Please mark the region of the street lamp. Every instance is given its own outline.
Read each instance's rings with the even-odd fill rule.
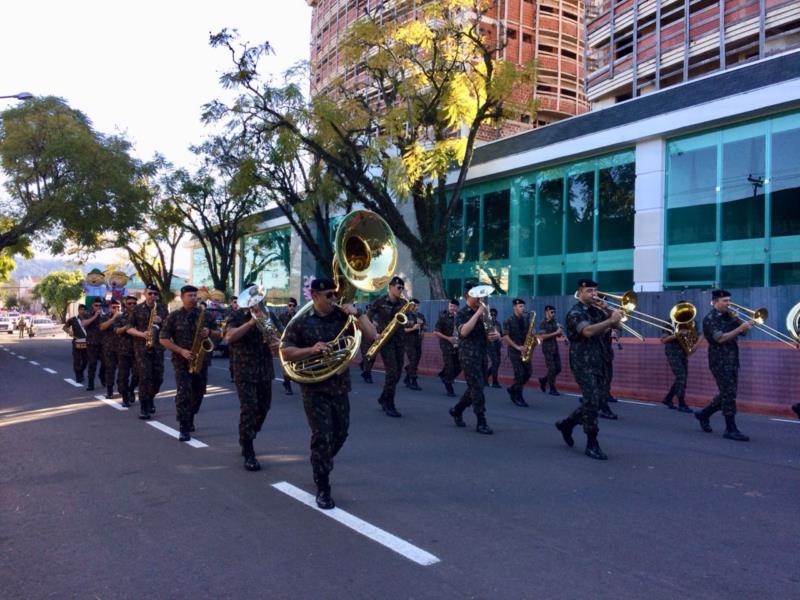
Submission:
[[[25,100],[29,100],[33,98],[33,94],[26,92],[22,92],[12,95],[8,95],[0,96],[0,99],[10,99]]]

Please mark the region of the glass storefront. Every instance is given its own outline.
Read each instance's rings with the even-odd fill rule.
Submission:
[[[672,140],[667,145],[666,201],[665,288],[722,286],[728,288],[800,284],[800,274],[796,265],[800,259],[800,114],[793,113]]]
[[[206,287],[211,291],[214,287],[213,282],[203,247],[199,247],[192,250],[192,279],[191,283],[195,286],[200,287]]]
[[[283,302],[289,297],[290,253],[291,227],[282,227],[244,237],[240,243],[240,289],[244,288],[245,284],[259,284],[264,288],[270,301]]]

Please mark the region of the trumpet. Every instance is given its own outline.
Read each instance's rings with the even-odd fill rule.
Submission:
[[[754,327],[758,329],[781,342],[794,348],[798,348],[798,342],[800,342],[800,337],[798,334],[798,326],[800,326],[800,303],[794,306],[787,315],[786,321],[786,325],[791,335],[787,335],[768,325],[765,322],[769,315],[768,309],[764,307],[752,309],[730,302],[729,309],[733,315],[742,320],[746,319],[751,321]]]

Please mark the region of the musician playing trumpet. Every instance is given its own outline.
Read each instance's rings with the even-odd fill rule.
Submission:
[[[336,507],[331,495],[330,474],[333,468],[333,459],[341,449],[348,435],[350,407],[348,393],[350,389],[349,368],[318,383],[300,384],[304,408],[311,432],[310,448],[313,476],[317,489],[316,502],[318,507],[326,510]],[[289,323],[283,335],[281,349],[283,359],[292,363],[327,351],[331,341],[335,339],[348,322],[349,315],[357,317],[362,336],[370,343],[378,334],[369,318],[351,304],[338,305],[336,286],[332,279],[320,278],[311,282],[312,309]]]
[[[566,318],[567,336],[570,343],[569,359],[571,371],[582,392],[581,405],[565,419],[556,423],[556,428],[560,431],[565,442],[570,447],[575,446],[572,434],[574,427],[580,423],[587,437],[585,454],[591,458],[605,461],[607,457],[598,444],[598,413],[606,393],[603,338],[611,328],[617,327],[624,315],[621,310],[610,310],[597,296],[597,283],[589,279],[579,279],[575,296],[578,301],[569,311]]]
[[[184,442],[189,441],[195,428],[194,419],[199,410],[206,391],[208,368],[211,357],[209,352],[196,372],[190,372],[190,365],[197,357],[192,350],[197,335],[201,341],[209,338],[218,342],[222,337],[215,320],[209,312],[198,310],[198,287],[187,285],[180,289],[182,307],[170,313],[160,332],[160,342],[162,346],[171,351],[176,383],[176,416],[180,429],[179,441]],[[199,322],[201,311],[203,320]]]
[[[753,326],[753,321],[743,321],[731,305],[731,293],[725,290],[717,289],[712,292],[712,308],[703,321],[703,334],[709,345],[708,352],[709,367],[715,379],[719,392],[705,408],[695,413],[703,432],[711,433],[710,418],[715,412],[722,410],[726,423],[726,430],[723,437],[737,441],[749,441],[749,437],[739,432],[735,422],[739,364],[737,337],[746,334]]]

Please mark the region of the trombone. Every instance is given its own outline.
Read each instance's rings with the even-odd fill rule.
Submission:
[[[769,315],[768,308],[762,307],[751,309],[731,302],[728,309],[737,317],[741,319],[744,317],[752,322],[754,327],[783,343],[792,347],[797,348],[800,341],[800,337],[797,336],[797,332],[795,324],[798,320],[798,315],[800,312],[800,304],[794,306],[787,315],[787,328],[792,335],[787,335],[765,323]]]
[[[627,309],[622,307],[619,303],[606,302],[607,305],[612,307],[621,309],[623,312],[623,317],[619,324],[622,329],[641,341],[644,341],[644,337],[638,332],[623,322],[628,319]],[[602,295],[605,297],[610,297],[620,299],[621,304],[626,296],[616,296],[605,294]],[[594,299],[596,303],[604,300],[604,298],[600,298],[600,293],[598,292]],[[577,290],[574,294],[575,299],[579,299]],[[633,294],[633,291],[628,293]],[[635,308],[635,303],[633,305]],[[635,300],[635,293],[634,298]]]
[[[629,318],[662,330],[671,334],[675,334],[675,327],[674,323],[637,310],[638,297],[636,293],[632,290],[620,295],[599,291],[596,293],[605,303],[614,308],[621,310],[624,314],[623,321],[625,321]],[[630,329],[633,335],[642,340],[643,336],[634,330]]]

